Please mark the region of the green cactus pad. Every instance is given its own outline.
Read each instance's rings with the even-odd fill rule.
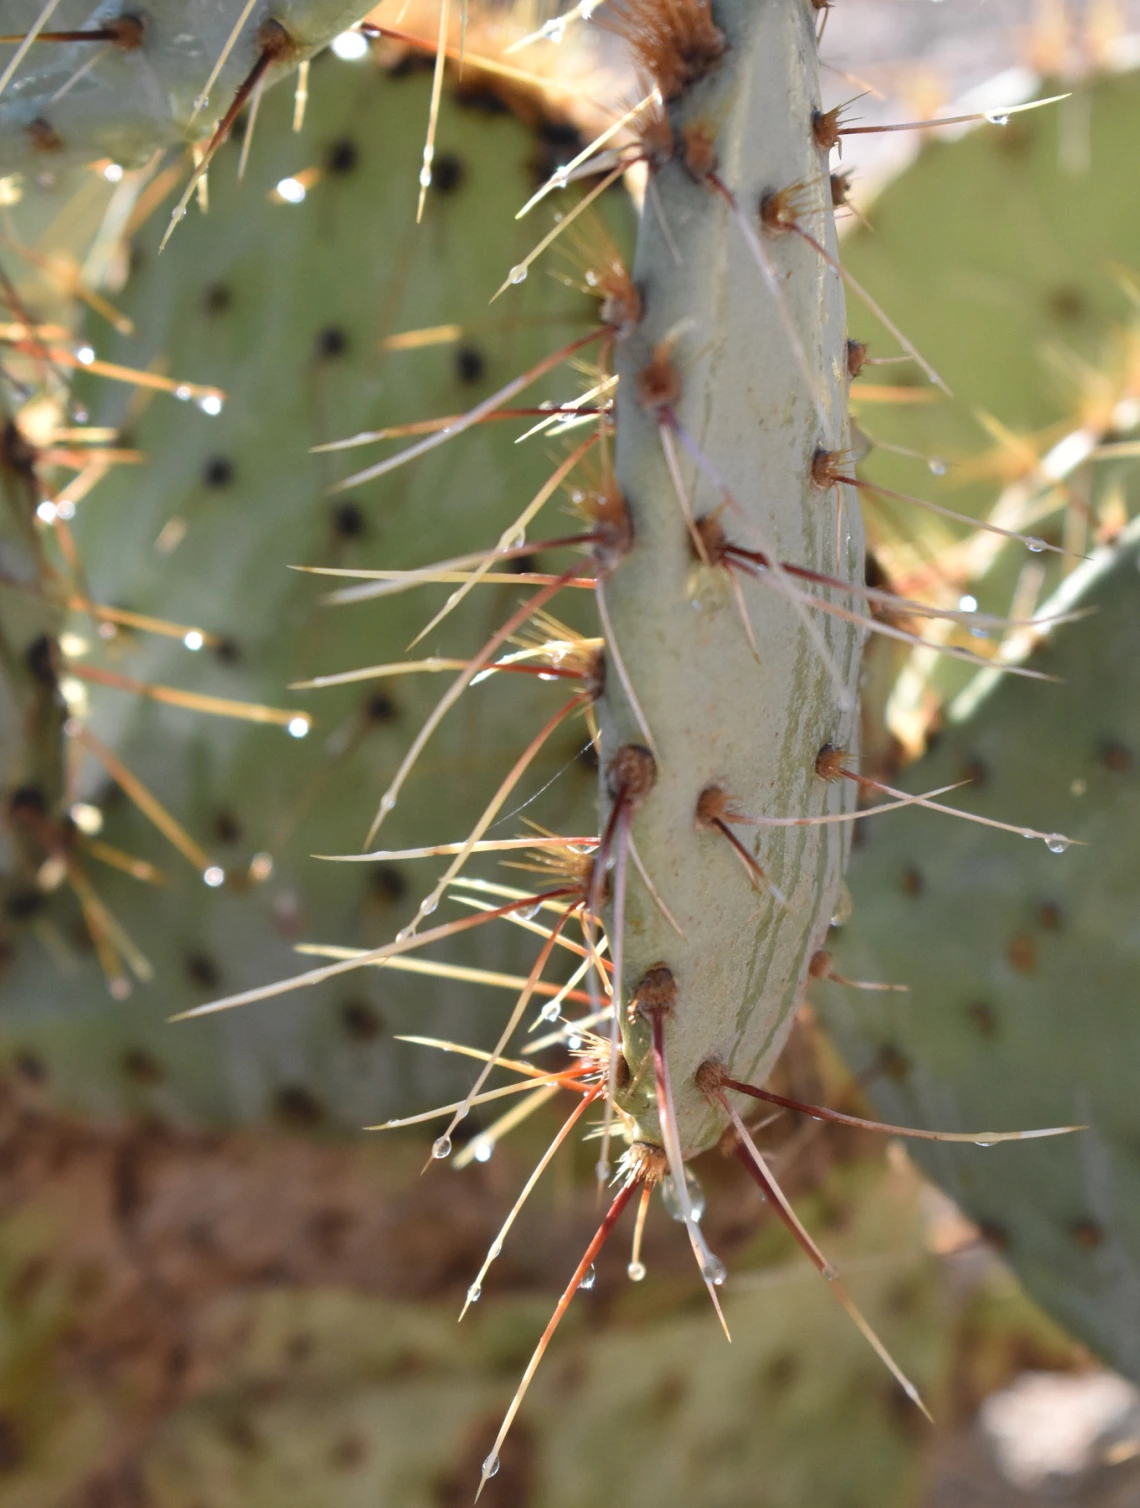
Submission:
[[[487,425],[375,488],[330,494],[330,487],[378,449],[311,455],[309,447],[376,426],[460,412],[588,326],[594,306],[555,279],[534,276],[503,314],[487,298],[535,234],[526,226],[498,234],[530,192],[543,143],[480,100],[442,113],[436,179],[423,225],[415,226],[415,189],[429,81],[330,59],[316,67],[304,133],[292,135],[286,94],[266,98],[244,185],[235,184],[236,148],[228,148],[212,174],[210,216],[193,213],[161,258],[155,252],[163,210],[138,239],[130,281],[118,299],[142,333],[134,340],[93,335],[98,356],[226,390],[223,412],[90,381],[92,421],[120,427],[147,462],[113,472],[80,506],[73,527],[93,600],[194,627],[206,637],[197,654],[172,638],[123,630],[106,640],[80,611],[68,627],[88,645],[74,664],[203,693],[305,712],[317,721],[301,743],[280,727],[223,720],[87,683],[91,728],[167,807],[229,878],[214,890],[149,825],[88,759],[78,794],[106,811],[101,839],[162,866],[172,883],[162,890],[90,864],[99,894],[151,961],[156,978],[126,1001],[111,1001],[95,959],[74,952],[80,920],[65,898],[10,964],[0,1029],[5,1057],[48,1077],[63,1102],[108,1112],[131,1108],[222,1124],[274,1111],[288,1121],[351,1125],[424,1105],[456,1082],[456,1062],[393,1047],[387,1033],[401,1028],[479,1041],[510,996],[392,971],[355,975],[346,985],[172,1028],[165,1018],[220,993],[296,972],[296,941],[368,946],[389,940],[433,880],[432,865],[321,865],[310,854],[357,852],[385,781],[451,677],[408,676],[309,693],[287,691],[288,682],[396,659],[441,603],[445,587],[333,610],[319,600],[337,582],[296,574],[290,565],[404,568],[490,544],[550,474],[550,442],[513,443],[526,423]],[[539,728],[576,688],[497,679],[471,689],[432,742],[384,839],[390,848],[462,839],[519,749],[519,730]],[[559,831],[590,832],[592,769],[577,758],[589,738],[579,716],[561,725],[505,811],[507,815],[562,772],[533,814]],[[423,644],[421,654],[470,654],[534,587],[483,587]],[[464,963],[525,972],[534,957],[527,935],[501,925],[467,935]],[[381,350],[385,336],[458,319],[461,336],[409,350]],[[241,888],[253,857],[267,852],[275,868],[264,885]],[[309,186],[303,203],[286,203],[274,186],[295,174]],[[574,396],[572,378],[547,378],[533,398]],[[574,532],[554,500],[536,531]],[[494,835],[516,836],[522,819],[503,820]],[[526,885],[490,861],[483,873]],[[469,913],[447,903],[436,919]]]
[[[914,792],[972,777],[974,784],[948,800],[990,818],[1059,831],[1077,841],[1065,851],[928,812],[906,812],[869,821],[849,878],[855,901],[852,921],[833,935],[836,971],[848,977],[906,983],[909,995],[858,993],[824,981],[813,998],[855,1069],[875,1074],[872,1095],[883,1116],[899,1124],[950,1130],[1012,1130],[1078,1122],[1090,1129],[1063,1139],[973,1149],[915,1141],[912,1153],[999,1246],[1041,1303],[1118,1369],[1140,1377],[1140,1331],[1131,1319],[1140,1309],[1140,1128],[1134,1068],[1140,1048],[1138,890],[1140,886],[1140,660],[1140,527],[1132,525],[1115,550],[1098,555],[1069,576],[1051,608],[1095,608],[1088,618],[1056,629],[1029,662],[1064,684],[1045,686],[987,672],[950,708],[946,729],[934,750],[908,772],[905,785]]]

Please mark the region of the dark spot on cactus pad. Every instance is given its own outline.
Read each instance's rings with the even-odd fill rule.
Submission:
[[[992,1007],[987,1003],[979,1001],[969,1004],[965,1009],[968,1017],[979,1035],[985,1039],[992,1039],[997,1033],[997,1021]]]
[[[336,1208],[326,1208],[315,1212],[306,1223],[306,1232],[313,1246],[326,1261],[337,1261],[343,1254],[346,1241],[356,1223],[356,1214],[352,1209]]]
[[[230,636],[224,636],[215,643],[214,651],[218,659],[224,664],[231,665],[237,663],[241,657],[240,647],[235,639]]]
[[[316,353],[319,359],[335,359],[341,357],[347,352],[349,343],[347,334],[343,329],[337,326],[327,326],[318,333],[316,340]]]
[[[48,121],[42,117],[37,117],[28,124],[27,131],[33,146],[38,152],[53,153],[60,151],[63,145],[62,139]]]
[[[188,954],[183,962],[190,981],[204,989],[213,989],[218,986],[221,976],[220,970],[214,959],[204,952],[196,951]]]
[[[56,682],[56,666],[58,658],[58,646],[52,638],[46,635],[40,635],[29,644],[25,651],[25,663],[35,680],[46,686],[54,686]]]
[[[500,116],[509,113],[509,107],[493,89],[485,86],[473,85],[467,87],[460,86],[457,92],[457,103],[462,107],[475,113],[490,117]]]
[[[17,1054],[14,1061],[15,1070],[26,1082],[37,1086],[45,1083],[48,1077],[48,1070],[46,1065],[40,1057],[33,1053],[25,1051]]]
[[[264,1451],[264,1443],[247,1414],[234,1412],[219,1423],[219,1433],[223,1440],[237,1453],[247,1456],[254,1456]]]
[[[333,528],[336,534],[343,539],[359,539],[366,533],[367,525],[364,513],[359,504],[349,499],[334,504],[331,511]]]
[[[1037,946],[1035,940],[1027,934],[1017,934],[1010,941],[1007,952],[1008,961],[1015,970],[1022,973],[1035,973],[1037,965]]]
[[[760,1374],[760,1385],[766,1391],[779,1394],[787,1392],[794,1384],[800,1372],[800,1360],[793,1351],[780,1351],[765,1365]]]
[[[960,778],[977,786],[985,785],[989,773],[986,765],[979,757],[972,757],[961,766]]]
[[[382,692],[378,692],[370,694],[364,705],[364,715],[372,723],[387,723],[395,720],[399,715],[397,705],[389,694]]]
[[[370,880],[370,888],[374,896],[383,903],[393,903],[403,898],[407,890],[407,883],[402,873],[396,866],[389,864],[381,864],[372,874]]]
[[[466,175],[466,166],[457,153],[447,152],[437,157],[433,163],[432,176],[432,187],[439,195],[448,195],[455,192],[462,184]]]
[[[129,1079],[137,1084],[149,1086],[161,1083],[166,1076],[162,1065],[151,1053],[141,1048],[130,1048],[123,1053],[120,1062],[123,1073]]]
[[[486,364],[483,355],[477,348],[470,346],[461,346],[456,353],[456,372],[461,383],[468,384],[480,381],[485,374]]]
[[[878,1059],[878,1067],[879,1071],[895,1081],[901,1081],[908,1077],[911,1070],[911,1064],[909,1059],[895,1044],[884,1044],[880,1051]]]
[[[999,1251],[1007,1251],[1010,1246],[1010,1238],[1007,1230],[1002,1225],[992,1221],[981,1221],[978,1225],[979,1234],[985,1242]]]
[[[233,844],[239,841],[241,834],[241,826],[237,819],[230,810],[224,808],[218,810],[214,815],[212,825],[215,837],[221,844]]]
[[[24,1462],[25,1452],[14,1422],[5,1414],[0,1414],[0,1475],[16,1471]]]
[[[1060,906],[1054,902],[1044,902],[1039,907],[1037,913],[1037,921],[1042,929],[1048,931],[1060,931],[1064,923],[1064,915]]]
[[[1069,1232],[1073,1240],[1080,1246],[1088,1250],[1094,1250],[1102,1244],[1105,1238],[1105,1233],[1101,1225],[1092,1219],[1083,1219],[1070,1223]]]
[[[350,173],[357,167],[359,160],[359,150],[352,138],[344,137],[335,141],[328,147],[325,160],[327,170],[330,174],[343,175]]]
[[[392,63],[387,72],[389,78],[395,80],[405,79],[432,70],[434,65],[431,57],[409,49]]]
[[[344,1002],[340,1008],[341,1021],[346,1034],[354,1040],[362,1042],[371,1041],[381,1034],[384,1028],[383,1018],[378,1010],[366,1001],[354,999]]]
[[[202,295],[202,310],[209,314],[220,314],[228,311],[232,303],[232,292],[225,284],[216,283],[209,286]]]
[[[234,481],[235,471],[233,463],[227,458],[219,456],[209,458],[203,467],[202,480],[204,485],[213,489],[220,489],[228,487]]]
[[[22,817],[45,814],[47,809],[46,799],[43,792],[38,786],[28,783],[16,787],[11,793],[8,799],[9,814],[14,819],[18,820]]]
[[[903,871],[900,881],[900,888],[905,895],[914,898],[920,896],[924,887],[924,881],[921,872],[913,865]]]
[[[330,1463],[334,1469],[349,1471],[358,1469],[365,1461],[369,1453],[369,1443],[365,1438],[357,1434],[346,1434],[336,1442],[330,1454]]]
[[[45,897],[42,892],[30,888],[15,891],[5,898],[4,909],[7,916],[15,921],[26,921],[39,912],[45,904]]]
[[[301,1085],[287,1085],[280,1089],[275,1098],[274,1106],[277,1117],[286,1125],[298,1129],[312,1128],[324,1119],[324,1110],[320,1103],[310,1091]]]
[[[1054,318],[1066,322],[1070,322],[1080,319],[1087,311],[1087,301],[1080,287],[1063,285],[1050,290],[1046,296],[1046,309]]]
[[[1131,750],[1117,740],[1105,740],[1101,745],[1099,755],[1100,761],[1104,768],[1114,773],[1125,773],[1131,769],[1133,762],[1133,756]]]

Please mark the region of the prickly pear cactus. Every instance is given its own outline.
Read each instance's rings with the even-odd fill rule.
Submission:
[[[155,6],[137,7],[73,0],[45,8],[41,0],[11,0],[4,8],[3,25],[12,38],[33,38],[27,46],[10,41],[0,49],[0,157],[6,171],[51,172],[68,163],[86,163],[105,157],[121,168],[141,168],[157,150],[209,136],[244,81],[268,85],[286,76],[371,8],[358,0],[283,0],[272,6],[170,0]]]
[[[620,746],[652,744],[656,781],[632,821],[642,858],[677,926],[634,876],[627,903],[626,999],[654,964],[668,963],[678,995],[668,1034],[680,1145],[694,1154],[719,1136],[724,1123],[695,1080],[702,1063],[715,1058],[745,1081],[764,1078],[786,1038],[809,965],[835,907],[849,835],[845,824],[766,830],[754,847],[766,881],[754,890],[723,830],[724,813],[818,816],[830,799],[814,763],[823,744],[852,745],[860,636],[849,624],[810,617],[772,577],[760,584],[741,573],[732,546],[855,581],[862,570],[862,532],[851,488],[816,483],[812,457],[846,447],[846,335],[842,286],[817,249],[761,211],[784,192],[806,196],[797,207],[834,254],[831,214],[806,197],[825,195],[825,160],[810,126],[819,98],[813,18],[807,6],[731,4],[676,6],[694,25],[689,66],[678,38],[665,39],[658,73],[675,141],[671,162],[651,165],[658,208],[643,214],[633,277],[644,293],[645,317],[619,350],[616,475],[633,517],[634,547],[603,590],[629,687],[611,673],[603,701],[602,826],[620,793],[610,764]],[[648,1024],[643,1020],[624,1031],[626,1058],[643,1087],[633,1107],[649,1136],[659,1136],[653,1079],[637,1072],[650,1047]]]
[[[426,674],[297,693],[288,683],[390,660],[439,607],[439,587],[364,606],[323,607],[328,581],[298,574],[290,566],[400,566],[484,544],[546,476],[541,444],[518,448],[504,425],[472,432],[464,455],[442,451],[381,496],[329,491],[357,457],[310,453],[311,447],[365,427],[460,411],[549,348],[549,331],[574,330],[585,306],[564,284],[536,276],[503,314],[485,307],[504,256],[498,228],[530,191],[542,143],[510,119],[444,104],[434,187],[423,226],[415,226],[415,180],[428,83],[329,58],[315,67],[305,132],[291,135],[286,94],[267,97],[244,184],[234,182],[235,148],[219,160],[208,219],[193,214],[159,259],[156,222],[137,238],[130,279],[117,301],[136,323],[135,339],[92,332],[94,355],[185,381],[186,401],[90,379],[86,392],[94,424],[114,426],[145,461],[113,470],[78,507],[71,523],[89,601],[177,625],[175,636],[73,607],[63,629],[63,684],[76,725],[71,793],[105,822],[96,839],[160,867],[169,883],[149,885],[84,857],[88,879],[154,970],[127,1000],[110,999],[99,963],[77,945],[83,928],[65,891],[35,921],[8,967],[1,1029],[5,1061],[49,1081],[61,1101],[101,1112],[134,1107],[222,1125],[274,1111],[291,1122],[359,1125],[383,1107],[423,1108],[426,1084],[388,1034],[399,1027],[471,1040],[478,1012],[467,987],[389,970],[313,995],[174,1029],[166,1018],[218,992],[290,971],[297,941],[367,946],[395,931],[423,885],[415,867],[318,864],[309,855],[356,850],[381,783],[435,698],[440,677]],[[502,679],[480,686],[428,753],[391,834],[394,846],[449,840],[472,824],[536,705],[532,690],[521,708]],[[577,719],[558,729],[518,801],[570,766],[537,814],[573,830],[592,772],[576,759],[588,736]],[[423,647],[423,654],[462,653],[519,599],[510,581],[476,593]],[[106,684],[106,676],[271,708],[269,723],[216,717]],[[111,760],[121,762],[181,825],[196,847],[180,855],[125,796]],[[511,971],[520,961],[513,929],[484,929],[462,961]],[[384,349],[389,338],[445,319],[462,329],[413,349]],[[297,184],[305,202],[289,202],[276,185]]]
[[[985,673],[951,705],[940,742],[905,778],[913,791],[972,776],[961,807],[1004,820],[1021,811],[1072,836],[1074,843],[1053,854],[1039,841],[997,845],[986,829],[925,814],[901,814],[871,825],[851,871],[854,914],[832,944],[842,974],[906,983],[909,995],[853,995],[823,981],[814,994],[820,1010],[856,1070],[874,1073],[873,1099],[898,1124],[959,1128],[988,1124],[1027,1126],[1072,1121],[1089,1129],[1064,1140],[979,1150],[916,1142],[913,1153],[994,1241],[1040,1301],[1097,1352],[1123,1371],[1140,1377],[1140,1340],[1130,1317],[1140,1311],[1140,1133],[1131,1067],[1140,1048],[1135,1000],[1140,943],[1137,921],[1140,742],[1135,649],[1140,633],[1140,527],[1133,524],[1114,549],[1099,553],[1069,576],[1050,608],[1092,608],[1087,619],[1056,628],[1031,656],[1031,665],[1062,680],[1047,687]]]

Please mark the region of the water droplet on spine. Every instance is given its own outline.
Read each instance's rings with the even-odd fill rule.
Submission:
[[[586,1291],[590,1290],[595,1286],[596,1278],[596,1270],[594,1264],[591,1263],[582,1277],[579,1283],[579,1289]]]
[[[498,1455],[492,1454],[487,1457],[482,1464],[482,1476],[484,1480],[488,1479],[496,1475],[501,1467]]]
[[[1028,537],[1025,542],[1027,549],[1032,553],[1040,553],[1046,550],[1047,547],[1046,542],[1038,537]]]
[[[448,1158],[452,1150],[452,1143],[449,1135],[443,1135],[434,1142],[432,1148],[432,1156],[434,1159],[441,1160]]]
[[[713,1253],[707,1251],[702,1258],[700,1265],[702,1276],[716,1286],[722,1286],[726,1279],[727,1270],[722,1260]]]
[[[1050,852],[1057,854],[1063,853],[1070,846],[1071,840],[1059,833],[1046,835],[1045,841],[1046,845]]]
[[[647,1270],[644,1264],[639,1261],[629,1263],[627,1269],[627,1273],[630,1280],[634,1282],[642,1282],[646,1276]]]
[[[511,285],[518,285],[525,281],[527,277],[528,270],[525,265],[520,264],[513,267],[510,272],[508,280]]]
[[[939,458],[930,458],[928,462],[928,466],[931,473],[937,476],[942,476],[946,474],[948,469],[946,462]]]
[[[477,1303],[481,1297],[481,1285],[478,1283],[473,1283],[467,1291],[466,1298],[469,1304]]]
[[[989,1140],[979,1139],[975,1141],[976,1146],[984,1148],[992,1147],[995,1143]]]

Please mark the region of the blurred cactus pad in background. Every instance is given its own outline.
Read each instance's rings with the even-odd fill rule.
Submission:
[[[503,1015],[489,975],[524,980],[535,951],[524,927],[478,927],[423,956],[196,1021],[169,1024],[178,1011],[300,971],[295,944],[375,948],[408,922],[435,873],[420,861],[338,865],[311,856],[358,851],[381,793],[448,680],[431,669],[316,688],[297,683],[401,660],[450,587],[332,606],[337,582],[293,567],[401,570],[487,548],[548,480],[552,447],[517,438],[536,418],[483,424],[378,484],[340,486],[377,452],[314,449],[362,431],[461,414],[598,323],[580,265],[557,249],[493,307],[488,298],[553,222],[514,213],[637,88],[604,51],[569,103],[549,40],[503,60],[554,79],[550,94],[467,67],[447,79],[422,223],[415,204],[432,91],[431,56],[354,36],[342,59],[320,51],[363,8],[298,2],[272,12],[296,44],[270,58],[241,180],[247,108],[160,255],[190,161],[265,51],[268,10],[252,8],[204,105],[196,103],[243,7],[160,5],[141,48],[115,41],[35,44],[0,92],[0,245],[5,433],[0,461],[0,1138],[0,1502],[13,1508],[445,1507],[470,1500],[503,1411],[569,1265],[596,1225],[590,1141],[556,1164],[522,1215],[477,1307],[455,1328],[463,1293],[556,1124],[543,1109],[478,1165],[421,1171],[431,1135],[368,1139],[358,1128],[462,1096],[471,1064],[393,1040],[410,1032],[490,1048]],[[937,624],[945,642],[1059,676],[1060,686],[1004,677],[881,638],[866,652],[861,770],[914,793],[969,779],[946,803],[1076,840],[1063,851],[917,809],[858,824],[849,918],[828,940],[835,976],[908,984],[907,995],[816,983],[771,1087],[799,1099],[930,1129],[1088,1124],[1081,1136],[987,1149],[906,1143],[955,1205],[922,1181],[897,1142],[785,1113],[762,1132],[783,1186],[937,1416],[935,1431],[909,1408],[753,1191],[743,1194],[716,1150],[698,1161],[711,1243],[730,1263],[725,1347],[677,1227],[655,1215],[645,1242],[649,1281],[631,1286],[612,1253],[575,1305],[510,1437],[487,1502],[575,1508],[612,1497],[681,1508],[1024,1508],[1032,1500],[991,1464],[972,1429],[979,1403],[1027,1367],[1094,1377],[1098,1361],[1140,1380],[1135,1093],[1140,746],[1133,664],[1140,627],[1135,444],[1140,422],[1140,202],[1120,172],[1125,144],[1140,139],[1140,80],[1125,71],[1035,88],[1065,102],[924,145],[865,201],[842,239],[842,260],[947,379],[953,400],[922,384],[913,365],[866,366],[850,391],[875,583],[943,607],[1012,615],[1095,609],[1040,636]],[[501,674],[471,688],[433,737],[382,833],[386,849],[446,843],[466,835],[525,741],[567,698],[562,686]],[[509,801],[496,831],[595,832],[595,759],[584,720],[559,724]],[[563,567],[532,553],[506,562],[409,656],[466,657],[517,607],[526,578]],[[1134,1502],[1128,1426],[1059,1485],[1084,1505]],[[854,16],[882,23],[883,5],[837,0],[823,46],[856,75],[874,60],[850,54]],[[636,216],[619,182],[600,199],[588,236],[631,254]],[[1042,552],[901,503],[883,493],[916,494],[1071,552]],[[377,19],[434,38],[436,4],[380,7]],[[876,358],[898,347],[853,298],[848,326]],[[62,4],[44,28],[111,26],[111,8]],[[581,533],[562,489],[543,514],[542,536]],[[546,374],[513,403],[564,402],[569,384]],[[472,56],[504,18],[472,4]],[[27,32],[43,7],[18,0],[2,27]],[[287,75],[313,55],[303,119]],[[912,108],[865,100],[848,113],[899,120]],[[566,30],[564,70],[583,67],[579,25]],[[861,87],[830,75],[828,104]],[[528,7],[510,37],[546,19]]]

